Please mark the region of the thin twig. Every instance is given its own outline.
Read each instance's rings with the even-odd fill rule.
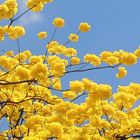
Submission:
[[[86,94],[85,92],[81,94],[69,102],[72,102],[79,98],[80,97]]]
[[[97,69],[101,69],[112,68],[118,67],[120,64],[112,66],[107,66],[95,67],[81,70],[73,70],[65,72],[65,74],[68,73],[79,72],[83,72]]]
[[[13,22],[17,20],[24,15],[29,11],[37,5],[33,5],[33,6],[25,11],[17,17],[14,19],[10,19],[10,25],[9,23],[8,28],[12,25]],[[38,4],[38,3],[37,2],[37,4]]]
[[[21,51],[20,50],[19,39],[17,39],[17,44],[19,56],[19,63],[20,61],[20,55]]]
[[[71,41],[72,40],[68,40],[67,42],[62,45],[64,46],[70,43]],[[81,31],[80,30],[75,34],[78,35]]]
[[[51,40],[49,43],[53,40],[56,33],[57,27],[55,27],[54,30]]]
[[[27,83],[28,81],[28,83],[32,82],[36,82],[36,80],[32,79],[34,80],[25,80],[21,81],[13,82],[6,81],[6,83],[0,83],[0,85],[12,85],[16,84]]]
[[[54,31],[51,39],[48,43],[48,48],[50,43],[52,40],[53,40],[57,29],[55,26]],[[47,47],[44,55],[45,56],[43,64],[44,63],[45,63],[48,51],[48,49]]]

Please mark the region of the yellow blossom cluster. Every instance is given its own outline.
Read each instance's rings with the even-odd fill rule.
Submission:
[[[127,75],[127,71],[124,67],[120,67],[118,73],[116,75],[117,78],[122,78],[126,76]]]
[[[123,92],[119,92],[115,94],[114,95],[114,101],[116,105],[120,108],[122,107],[126,109],[130,109],[134,104],[137,100],[137,98],[132,94]]]
[[[0,6],[0,20],[3,19],[9,19],[13,17],[17,12],[18,11],[18,7],[17,0],[7,0],[2,4]]]
[[[49,56],[48,59],[48,63],[50,67],[50,71],[52,75],[58,76],[62,76],[65,72],[66,70],[66,66],[68,62],[66,61],[68,60],[62,59],[61,58],[54,55],[55,56]]]
[[[64,54],[65,46],[61,45],[56,41],[51,41],[48,45],[47,43],[46,49],[47,49],[49,53],[56,54]]]
[[[46,48],[50,54],[61,54],[68,57],[76,56],[77,52],[76,49],[72,48],[66,48],[66,46],[60,44],[56,41],[52,41],[48,44],[47,44]]]
[[[10,39],[15,40],[23,36],[24,34],[25,36],[25,31],[24,27],[20,26],[13,26],[7,27],[9,26],[3,26],[5,27],[0,27],[0,41],[3,41],[5,36],[7,35]]]
[[[1,108],[0,115],[2,118],[3,114],[7,114],[9,118],[7,121],[11,123],[12,128],[8,130],[5,130],[2,134],[3,137],[10,136],[11,134],[17,137],[23,137],[24,140],[36,139],[40,139],[45,140],[53,137],[61,140],[66,139],[73,140],[78,139],[89,140],[92,138],[97,139],[117,139],[117,134],[128,137],[131,133],[138,134],[140,129],[139,125],[140,113],[139,114],[140,108],[138,107],[132,108],[132,107],[138,99],[140,86],[138,83],[132,83],[126,87],[122,86],[118,86],[118,90],[114,95],[112,92],[112,88],[110,85],[102,84],[98,84],[87,78],[84,78],[80,81],[76,80],[70,82],[70,89],[63,92],[63,97],[65,100],[61,99],[61,97],[53,95],[53,90],[51,90],[47,87],[44,87],[35,81],[32,83],[22,83],[17,86],[12,84],[8,86],[4,87],[1,84],[1,90],[0,92],[2,101],[6,101],[10,103]],[[16,67],[16,71],[10,71],[7,78],[6,75],[1,78],[1,83],[5,83],[5,81],[2,82],[3,77],[7,81],[15,81],[19,82],[23,80],[33,79],[28,75],[29,69],[35,66],[25,66],[19,65]],[[59,91],[62,87],[60,82],[60,78],[52,78],[52,88]],[[86,99],[84,103],[78,104],[71,102],[77,99],[83,92],[87,93]],[[39,71],[44,70],[44,66],[42,70],[41,61],[36,63],[30,63],[33,65],[39,65],[38,70],[36,70],[36,78],[38,75]],[[20,125],[16,125],[20,117],[26,121]],[[45,80],[45,77],[50,77],[45,75],[39,80]],[[105,135],[100,135],[97,129],[104,134]],[[109,103],[110,97],[113,97],[112,101]],[[15,77],[11,74],[16,73]],[[16,104],[13,107],[12,103]],[[11,88],[14,88],[12,92]],[[23,110],[25,112],[22,114]]]
[[[0,66],[5,69],[9,70],[13,68],[17,65],[18,65],[19,61],[14,58],[12,58],[5,56],[0,56]]]
[[[39,12],[43,10],[44,6],[44,4],[47,4],[53,1],[54,0],[27,0],[26,6],[30,9],[35,12]]]
[[[138,100],[140,97],[140,92],[139,94],[140,86],[138,83],[132,83],[128,86],[119,86],[118,89],[119,92],[125,92],[130,93],[136,97]]]
[[[89,139],[93,138],[98,140],[99,139],[117,139],[117,134],[123,136],[125,133],[125,137],[135,131],[135,135],[139,132],[140,126],[139,128],[139,123],[135,116],[135,120],[132,116],[135,111],[135,115],[137,115],[138,115],[139,107],[136,108],[132,110],[130,110],[126,111],[121,108],[126,106],[122,105],[120,109],[117,101],[121,100],[122,101],[127,104],[129,104],[128,100],[131,101],[132,99],[132,105],[136,99],[133,99],[130,94],[126,95],[129,98],[127,98],[123,101],[124,97],[123,93],[116,93],[114,96],[115,100],[113,103],[109,103],[106,101],[96,101],[93,106],[88,106],[90,105],[86,102],[79,105],[73,103],[62,101],[61,100],[58,104],[52,105],[45,105],[45,107],[42,103],[36,102],[33,104],[29,104],[25,106],[28,108],[32,108],[33,111],[35,108],[35,112],[39,114],[33,115],[28,115],[28,116],[24,125],[19,126],[21,129],[16,128],[12,130],[12,134],[13,132],[16,136],[20,136],[20,130],[24,136],[24,140],[35,139],[42,139],[44,140],[52,137],[56,137],[58,139],[68,139],[73,140],[76,138],[80,140],[81,139]],[[86,123],[83,127],[78,127],[86,120],[90,122]],[[102,132],[106,134],[102,136],[98,133],[97,128]],[[5,135],[9,133],[10,135],[10,132],[6,131],[5,130]],[[7,110],[7,113],[10,114],[10,112],[8,113],[11,110]],[[109,119],[105,119],[106,116]],[[93,136],[93,132],[95,133]],[[27,135],[25,134],[30,133]],[[101,130],[104,129],[104,131]]]
[[[103,62],[105,62],[110,65],[121,64],[119,63],[126,65],[133,65],[137,63],[137,58],[138,58],[135,53],[128,52],[121,50],[119,51],[115,51],[113,52],[109,51],[105,51],[100,54],[100,57]]]
[[[74,91],[66,91],[64,92],[63,93],[63,97],[68,99],[72,99],[76,98],[77,95],[76,94]]]
[[[121,50],[112,52],[113,51],[103,51],[98,55],[89,53],[84,55],[83,60],[79,57],[76,49],[72,47],[68,47],[67,44],[73,42],[77,42],[79,39],[79,33],[90,31],[91,27],[87,22],[80,23],[78,32],[75,34],[70,34],[66,43],[60,43],[53,38],[57,29],[63,27],[65,24],[65,20],[57,16],[52,23],[56,29],[51,40],[47,42],[47,31],[42,31],[37,34],[39,39],[45,40],[46,45],[45,52],[41,55],[33,55],[30,50],[20,51],[20,46],[18,43],[18,53],[11,51],[4,51],[4,54],[0,54],[0,120],[6,120],[7,128],[4,130],[0,129],[0,140],[9,140],[7,139],[15,140],[19,139],[28,140],[48,140],[52,139],[61,140],[123,140],[125,139],[132,140],[138,137],[140,133],[140,106],[136,106],[140,98],[140,84],[134,82],[126,86],[118,86],[117,90],[115,93],[111,85],[103,83],[97,83],[88,78],[81,78],[81,80],[70,80],[68,85],[64,79],[69,73],[74,74],[96,69],[110,68],[114,69],[118,67],[118,71],[116,75],[117,78],[124,78],[127,74],[126,66],[135,65],[140,57],[140,48],[138,48],[133,52],[129,52]],[[0,6],[0,19],[6,19],[11,18],[11,23],[3,27],[0,26],[0,41],[4,40],[4,37],[8,36],[11,40],[17,40],[25,34],[25,29],[21,26],[13,26],[12,23],[14,22],[13,17],[17,12],[17,4],[16,0],[7,0],[2,4]],[[27,5],[28,9],[25,13],[29,10],[37,12],[41,11],[45,4],[52,2],[54,0],[27,0]],[[79,103],[76,102],[81,99]]]
[[[60,78],[53,78],[52,81],[52,87],[57,90],[61,90],[62,89],[62,85],[61,80]]]
[[[84,62],[90,63],[95,66],[97,66],[101,64],[101,61],[99,57],[94,54],[86,54],[84,57]]]
[[[78,81],[71,81],[70,84],[70,90],[75,92],[77,93],[81,93],[85,90],[84,89],[82,82]]]
[[[71,65],[76,65],[80,64],[80,58],[76,57],[72,57],[71,60]]]
[[[99,56],[98,56],[95,54],[86,54],[84,57],[84,62],[89,63],[94,66],[98,66],[102,64],[102,63],[106,63],[111,67],[122,65],[126,66],[135,65],[140,57],[140,48],[138,48],[132,53],[133,52],[129,52],[121,50],[112,52],[110,51],[105,51],[101,52]],[[117,78],[124,78],[127,74],[127,69],[126,71],[125,67],[121,67],[118,69],[118,73],[116,75]]]

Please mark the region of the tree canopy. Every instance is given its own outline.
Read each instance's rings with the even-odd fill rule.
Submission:
[[[126,67],[137,64],[140,57],[140,48],[135,49],[132,53],[124,50],[108,51],[104,51],[97,55],[92,53],[90,54],[85,54],[81,60],[77,55],[78,51],[74,48],[66,46],[70,43],[76,43],[79,39],[80,34],[88,32],[92,29],[92,25],[90,23],[86,22],[79,23],[79,27],[75,33],[71,33],[68,37],[68,41],[62,44],[54,38],[56,32],[65,25],[65,19],[57,16],[52,22],[54,27],[54,31],[50,40],[49,41],[47,31],[41,31],[37,34],[38,38],[46,43],[46,52],[39,55],[35,55],[29,50],[20,51],[19,39],[22,39],[26,35],[26,31],[24,27],[19,25],[12,25],[18,20],[24,16],[28,11],[37,12],[41,12],[45,5],[54,1],[52,0],[27,0],[27,9],[17,16],[18,10],[18,4],[16,0],[5,0],[0,6],[0,20],[5,20],[9,21],[9,24],[0,27],[0,41],[5,41],[6,38],[17,41],[17,53],[11,50],[7,51],[2,50],[4,55],[0,55],[0,115],[1,123],[5,118],[7,128],[0,132],[0,140],[51,140],[55,139],[62,140],[124,140],[126,139],[131,140],[140,138],[140,106],[136,106],[136,102],[138,102],[140,98],[140,84],[133,82],[126,86],[118,86],[116,93],[112,92],[113,86],[103,83],[97,83],[86,77],[79,80],[70,81],[67,89],[65,85],[62,85],[62,78],[70,73],[76,76],[76,73],[83,73],[86,71],[91,71],[101,69],[117,69],[116,78],[124,78],[127,74]],[[85,100],[77,104],[75,101],[79,99],[82,96]]]

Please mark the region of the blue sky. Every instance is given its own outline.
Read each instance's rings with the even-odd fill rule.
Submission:
[[[80,34],[80,38],[79,42],[75,44],[71,43],[67,46],[76,48],[78,52],[78,55],[81,59],[84,54],[89,53],[94,53],[98,55],[101,52],[105,50],[109,50],[113,51],[122,49],[126,51],[134,51],[140,44],[140,11],[139,13],[140,0],[134,0],[136,1],[128,0],[115,0],[117,1],[109,0],[56,0],[51,4],[47,5],[45,9],[40,13],[35,14],[30,12],[14,23],[14,25],[24,25],[26,30],[26,36],[20,39],[20,47],[22,51],[26,49],[31,50],[33,54],[44,54],[45,50],[45,42],[37,39],[37,33],[40,31],[47,31],[50,39],[54,29],[51,23],[54,18],[60,16],[66,20],[66,26],[63,28],[57,31],[55,38],[61,43],[67,42],[67,36],[71,33],[77,32],[79,23],[85,21],[90,23],[92,27],[90,32]],[[70,74],[63,78],[63,82],[64,88],[68,88],[68,82],[71,80],[81,79],[87,77],[98,83],[104,83],[111,84],[115,93],[118,85],[127,85],[131,82],[140,82],[140,76],[139,78],[140,68],[140,61],[138,64],[131,67],[127,67],[128,71],[128,75],[123,79],[116,79],[115,74],[117,73],[117,69],[108,69],[91,71],[89,72]],[[15,41],[12,41],[6,38],[4,42],[0,42],[0,48],[6,50],[15,50],[17,53],[17,46]],[[20,13],[25,10],[25,0],[18,0],[19,3]],[[0,26],[4,25],[10,21],[0,21]],[[84,101],[84,98],[81,98],[80,101]],[[4,0],[0,0],[1,4]]]
[[[26,30],[26,36],[20,39],[20,44],[21,50],[29,49],[35,54],[44,54],[45,48],[45,42],[37,39],[37,33],[40,31],[47,31],[50,39],[54,29],[51,23],[54,18],[60,16],[66,20],[66,26],[63,28],[57,31],[55,38],[61,43],[67,42],[67,36],[71,33],[77,32],[79,23],[85,21],[90,23],[92,27],[90,32],[80,34],[80,39],[78,43],[71,43],[67,46],[76,48],[78,52],[78,55],[81,59],[84,54],[89,53],[94,53],[98,55],[101,51],[108,50],[114,51],[122,49],[128,51],[133,51],[139,46],[140,42],[140,18],[139,9],[140,1],[138,0],[133,1],[129,0],[119,0],[115,1],[109,0],[105,1],[97,0],[88,0],[84,1],[78,0],[54,0],[54,2],[50,4],[45,6],[44,10],[40,13],[35,14],[30,12],[14,23],[14,25],[24,25]],[[116,79],[115,75],[118,69],[112,69],[98,70],[82,73],[76,74],[78,73],[68,75],[63,79],[65,83],[71,80],[81,79],[87,77],[99,83],[104,83],[111,84],[115,90],[118,85],[127,85],[131,82],[140,82],[139,74],[140,68],[140,62],[136,65],[128,68],[128,74],[123,80]],[[17,50],[16,42],[6,39],[5,42],[0,43],[0,48],[7,50]],[[25,10],[25,0],[18,0],[19,3],[20,13]],[[0,21],[0,25],[5,25],[8,21]]]

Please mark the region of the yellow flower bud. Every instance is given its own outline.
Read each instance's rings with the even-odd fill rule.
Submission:
[[[53,21],[53,25],[58,28],[60,28],[64,26],[65,24],[65,20],[59,17],[55,18]]]
[[[38,38],[41,39],[43,39],[47,37],[47,32],[39,32],[38,34]]]
[[[71,42],[77,42],[79,38],[77,34],[70,34],[69,37],[68,37]]]
[[[127,71],[124,67],[120,67],[119,70],[119,71],[116,75],[117,78],[123,78],[127,75]]]
[[[83,32],[88,32],[90,30],[91,26],[92,25],[90,25],[86,22],[82,22],[84,23],[80,23],[79,28],[80,31]]]
[[[71,59],[71,63],[72,65],[76,65],[80,63],[80,59],[77,57],[72,57]]]

